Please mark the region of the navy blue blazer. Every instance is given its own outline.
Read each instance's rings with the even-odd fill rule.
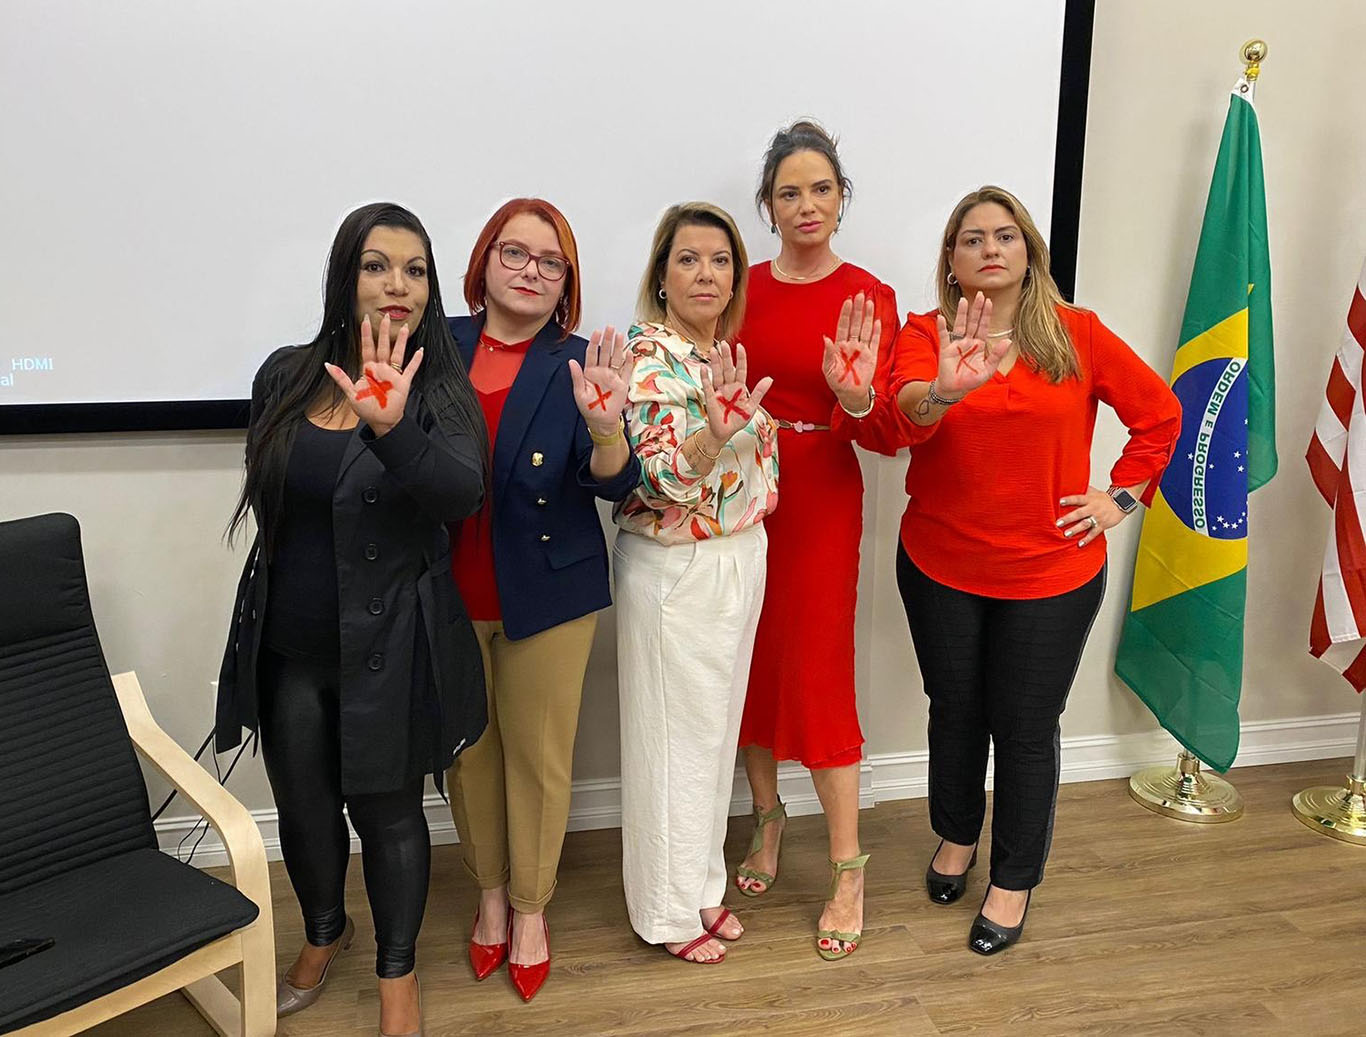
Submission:
[[[543,328],[530,347],[508,395],[493,446],[492,487],[494,568],[506,637],[517,640],[611,605],[606,545],[595,503],[597,497],[616,502],[628,496],[641,480],[641,466],[633,451],[621,473],[607,480],[596,480],[589,468],[593,444],[575,403],[568,359],[584,362],[587,341],[575,335],[558,342],[563,332],[552,320]],[[468,369],[485,319],[480,316],[449,318],[449,325]]]

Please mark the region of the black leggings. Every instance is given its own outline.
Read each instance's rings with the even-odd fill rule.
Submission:
[[[1104,592],[1106,569],[1078,589],[1046,598],[1019,600],[989,598],[960,591],[931,580],[898,548],[897,579],[929,702],[929,803],[932,828],[944,840],[965,845],[977,843],[986,811],[985,781],[989,739],[995,746],[994,810],[991,837],[991,882],[1001,889],[1028,890],[1041,882],[1051,842],[1060,768],[1059,720],[1084,646]]]
[[[343,814],[344,804],[361,842],[365,883],[375,925],[377,949],[376,972],[382,978],[401,978],[415,968],[415,946],[424,914],[430,871],[430,839],[422,805],[424,780],[419,777],[397,791],[344,796],[341,790],[338,681],[336,665],[287,657],[263,649],[260,684],[262,752],[279,814],[279,831],[284,862],[303,914],[308,943],[325,947],[341,937],[345,924],[344,895],[350,840]]]

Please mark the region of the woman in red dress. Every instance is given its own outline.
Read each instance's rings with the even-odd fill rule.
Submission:
[[[756,201],[782,244],[777,258],[750,268],[750,299],[741,333],[754,377],[772,376],[774,385],[765,402],[778,425],[783,504],[765,523],[770,538],[765,599],[757,634],[740,737],[754,803],[756,830],[750,852],[737,870],[736,885],[744,895],[759,896],[775,883],[785,813],[778,796],[777,760],[798,760],[809,769],[827,819],[833,884],[818,925],[817,950],[829,961],[854,951],[862,931],[863,865],[858,834],[858,774],[863,738],[857,718],[854,676],[854,621],[863,508],[862,474],[851,442],[890,454],[897,449],[901,415],[885,390],[891,346],[898,329],[894,292],[870,273],[839,258],[830,246],[851,191],[831,135],[813,122],[801,121],[776,133],[767,151]]]

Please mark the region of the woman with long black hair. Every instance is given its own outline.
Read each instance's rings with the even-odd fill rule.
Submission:
[[[445,320],[429,236],[414,214],[396,205],[377,202],[348,214],[338,231],[328,259],[322,327],[311,343],[275,350],[254,377],[243,488],[229,529],[232,535],[252,516],[258,529],[240,583],[219,684],[217,747],[222,752],[240,743],[242,727],[258,732],[278,811],[282,853],[304,917],[306,944],[279,984],[278,1013],[286,1016],[316,1001],[333,958],[351,942],[354,925],[344,912],[344,886],[350,846],[343,805],[360,837],[367,892],[375,923],[381,1034],[420,1033],[421,1017],[414,948],[424,912],[430,864],[429,835],[422,807],[424,775],[442,776],[459,751],[479,737],[486,722],[480,651],[451,576],[447,524],[479,508],[486,483],[487,436],[476,399]]]

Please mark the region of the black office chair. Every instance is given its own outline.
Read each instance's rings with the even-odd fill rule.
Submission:
[[[179,988],[221,1033],[251,1036],[275,1034],[273,927],[268,872],[261,836],[249,813],[155,724],[133,672],[110,678],[91,612],[78,523],[71,515],[53,514],[0,523],[0,962],[0,1028],[0,1032],[44,1037],[76,1033]],[[135,749],[215,826],[229,855],[234,885],[217,880],[159,851]],[[236,998],[213,974],[240,963],[242,997]]]

